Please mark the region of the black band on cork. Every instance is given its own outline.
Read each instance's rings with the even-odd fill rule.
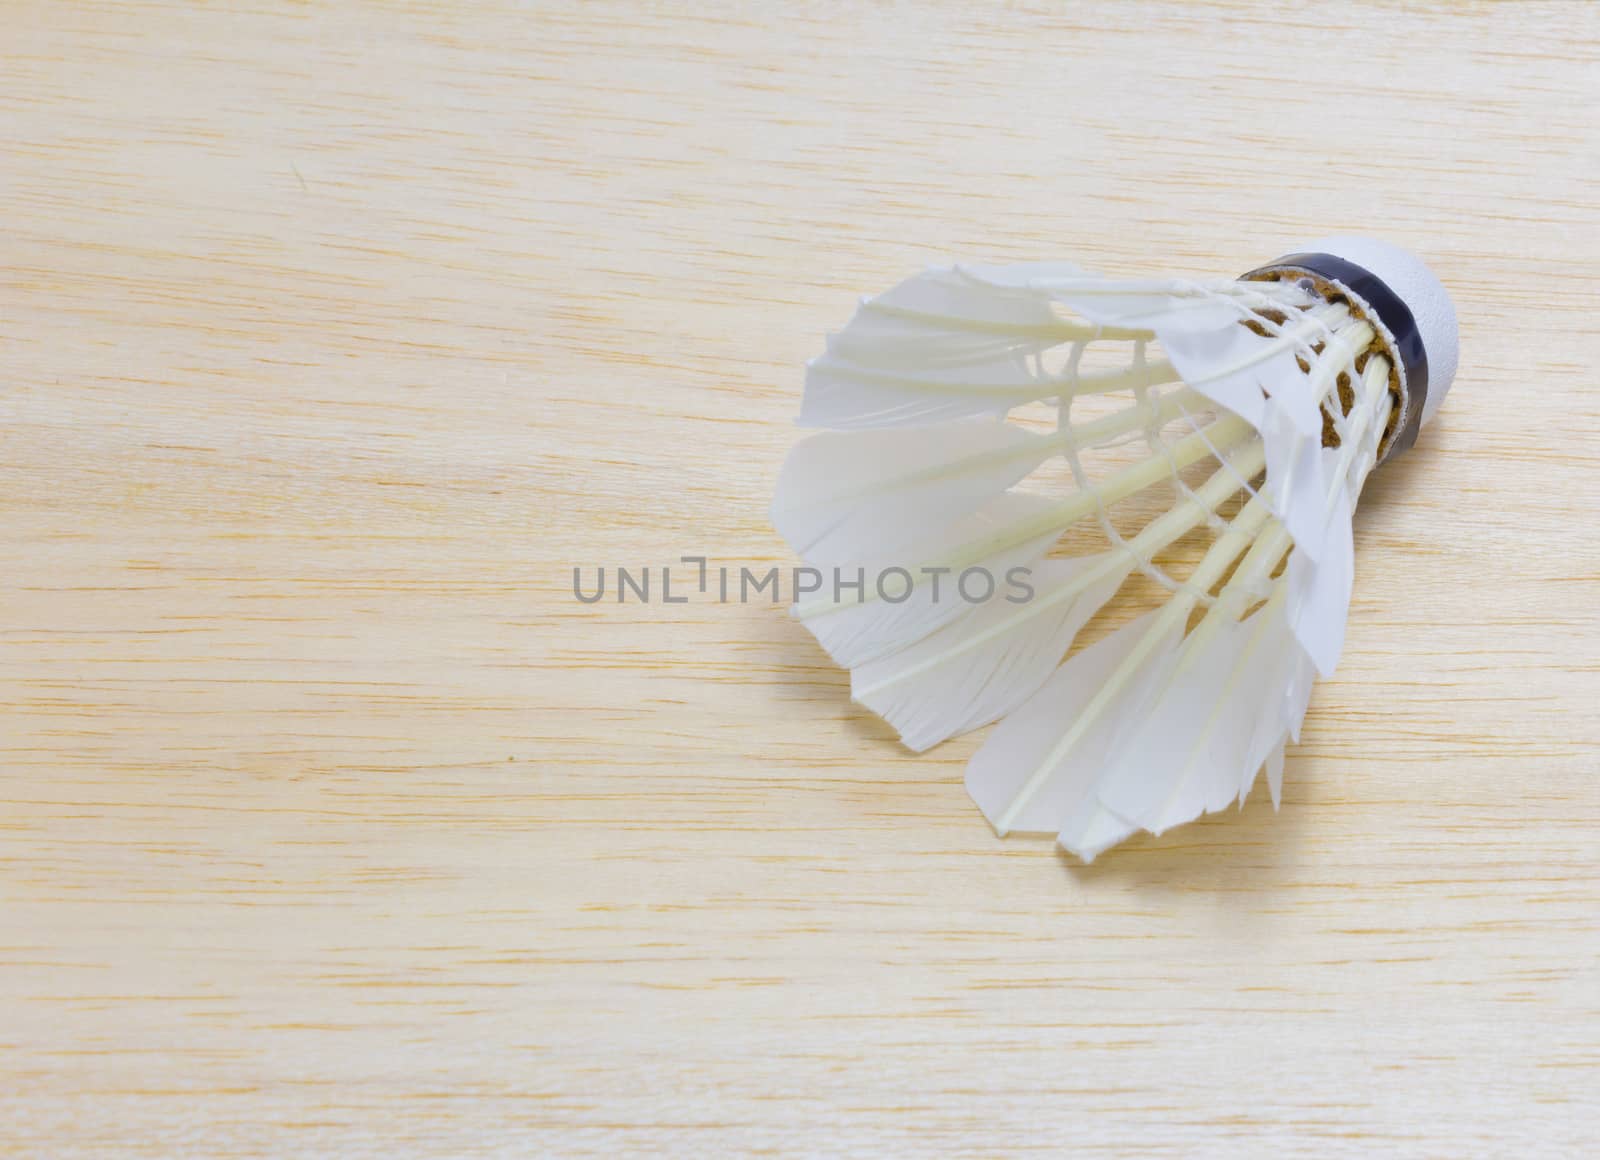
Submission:
[[[1246,279],[1270,274],[1283,274],[1301,271],[1342,286],[1374,314],[1392,338],[1393,352],[1401,367],[1405,398],[1402,426],[1395,431],[1385,457],[1410,448],[1417,438],[1428,390],[1428,359],[1422,336],[1412,313],[1405,303],[1385,282],[1363,267],[1337,256],[1324,253],[1295,253],[1242,276]]]

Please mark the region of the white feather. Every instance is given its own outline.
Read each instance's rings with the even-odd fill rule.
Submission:
[[[1138,827],[1107,810],[1091,792],[1082,799],[1062,824],[1057,834],[1057,843],[1087,863],[1091,863],[1101,853],[1125,840],[1138,831]]]
[[[1319,432],[1315,439],[1301,434],[1274,399],[1266,404],[1258,428],[1262,433],[1267,459],[1267,472],[1262,494],[1294,540],[1298,554],[1307,561],[1321,557],[1327,528],[1326,503],[1330,481]]]
[[[1214,508],[1260,467],[1260,442],[1241,442],[1249,428],[1230,417],[1182,439],[1166,453],[1116,471],[1101,480],[1097,491],[1080,492],[1054,503],[1032,495],[1003,493],[968,515],[907,526],[916,536],[902,542],[900,529],[885,530],[884,543],[870,545],[854,560],[839,555],[822,562],[834,576],[863,572],[874,579],[893,567],[910,571],[918,583],[904,601],[879,600],[871,593],[856,593],[844,603],[823,593],[797,603],[794,610],[838,662],[852,668],[907,646],[969,611],[971,605],[939,598],[937,579],[928,571],[939,567],[955,575],[975,566],[1002,578],[1014,567],[1035,565],[1063,530],[1108,504],[1169,479],[1170,473],[1220,450],[1232,457],[1202,489]],[[1141,551],[1156,551],[1205,518],[1205,511],[1187,499],[1141,534]],[[1097,424],[1087,424],[1075,432],[1081,436]],[[1135,407],[1116,421],[1138,416]]]
[[[1175,382],[1179,371],[1165,360],[1081,374],[1072,369],[1048,370],[1041,356],[1066,343],[1101,338],[1152,338],[1153,332],[1089,324],[1060,317],[1048,293],[973,276],[971,270],[934,269],[909,279],[884,295],[864,301],[844,330],[830,337],[824,354],[808,363],[800,424],[848,430],[935,423],[977,415],[1000,415],[1019,404],[1070,394],[1096,393]]]
[[[1331,329],[1349,318],[1346,306],[1318,307],[1289,319],[1279,335],[1259,334],[1240,323],[1240,315],[1212,330],[1191,326],[1180,315],[1180,325],[1158,323],[1155,329],[1169,358],[1189,385],[1260,426],[1263,400],[1270,399],[1302,437],[1317,437],[1321,431],[1321,401],[1332,385],[1332,377],[1326,373],[1334,359],[1317,359],[1310,372],[1301,369],[1297,359],[1309,350],[1310,342],[1326,339]]]
[[[1266,762],[1266,770],[1271,800],[1275,810],[1281,806],[1281,795],[1285,761],[1285,745],[1280,741],[1272,750]],[[1244,793],[1248,791],[1248,785],[1241,793],[1241,802]]]
[[[1290,622],[1293,632],[1318,671],[1327,676],[1334,671],[1342,651],[1354,578],[1353,502],[1343,479],[1333,483],[1332,512],[1323,529],[1321,558],[1313,560],[1297,549],[1291,556],[1288,570]]]
[[[936,633],[902,650],[881,653],[868,669],[854,673],[853,695],[897,727],[906,743],[917,750],[995,718],[1036,689],[1070,645],[1080,627],[1117,591],[1136,560],[1151,558],[1201,522],[1261,466],[1259,443],[1239,450],[1234,463],[1219,467],[1204,484],[1116,551],[1068,561],[1052,561],[1037,568],[1040,589],[1030,600],[996,599],[982,609],[956,618]],[[1266,507],[1257,502],[1240,525],[1209,552],[1205,565],[1216,578],[1267,517]],[[1094,510],[1096,499],[1091,493],[1066,502],[1051,513],[1057,528]],[[1172,612],[1178,624],[1186,613]]]
[[[1299,647],[1287,651],[1278,670],[1270,679],[1275,683],[1257,717],[1239,787],[1239,798],[1241,805],[1253,784],[1261,766],[1265,765],[1274,808],[1280,804],[1285,747],[1291,740],[1297,740],[1315,678],[1314,666]]]
[[[1065,656],[1080,629],[1118,589],[1132,568],[1125,555],[1107,553],[1090,557],[1044,561],[1031,572],[1032,598],[1019,603],[1020,593],[1002,593],[911,646],[857,668],[852,675],[852,696],[895,727],[908,747],[917,751],[997,719],[1038,689]]]
[[[1302,297],[1287,289],[1246,287],[1232,281],[1193,282],[1180,279],[1113,279],[1068,270],[1058,273],[1037,267],[964,266],[961,271],[991,287],[1029,291],[1058,302],[1097,325],[1128,331],[1159,332],[1160,328],[1212,331],[1241,319],[1246,301],[1265,301],[1269,295],[1287,300]]]
[[[821,426],[850,430],[931,424],[975,416],[999,416],[1024,403],[1070,395],[1101,394],[1178,382],[1179,374],[1170,362],[1163,360],[1080,374],[1067,372],[1049,373],[1038,367],[1021,368],[1016,384],[975,381],[969,372],[918,368],[890,370],[851,364],[826,354],[808,365],[806,393],[799,422],[801,426]]]
[[[811,427],[858,428],[934,422],[975,415],[994,414],[1063,389],[1064,381],[1045,374],[1038,360],[1042,353],[1073,338],[1082,330],[1061,319],[1044,295],[985,285],[950,269],[934,269],[912,277],[881,296],[864,301],[844,330],[830,338],[826,352],[808,364],[800,423]]]
[[[1255,775],[1268,753],[1252,751],[1258,717],[1271,711],[1280,672],[1299,649],[1284,617],[1280,597],[1241,622],[1226,618],[1209,631],[1197,630],[1177,653],[1172,670],[1148,708],[1152,727],[1136,733],[1120,747],[1097,792],[1099,803],[1113,814],[1155,834],[1237,801],[1242,782]]]
[[[797,552],[815,564],[858,560],[894,548],[921,529],[966,515],[1028,475],[1058,446],[1051,439],[994,419],[976,418],[917,429],[820,433],[802,441],[791,451],[780,474],[771,513],[774,525]]]
[[[997,831],[1056,832],[1092,792],[1120,736],[1139,724],[1143,706],[1176,647],[1182,628],[1161,629],[1158,611],[1143,616],[1073,656],[1052,675],[1038,691],[1003,720],[970,761],[965,779],[968,791]],[[1114,697],[1102,696],[1116,673],[1125,667],[1130,670]]]
[[[961,269],[935,269],[915,275],[883,294],[862,300],[846,329],[830,337],[827,349],[843,358],[866,366],[901,366],[908,360],[928,367],[982,365],[998,360],[1006,362],[1018,354],[1034,354],[1078,336],[1082,329],[1053,310],[1048,295],[1017,288],[988,285],[967,276]]]
[[[867,578],[863,598],[829,602],[834,566],[824,572],[825,589],[817,594],[821,605],[796,604],[794,611],[834,661],[849,669],[907,647],[955,619],[969,614],[975,606],[962,598],[958,588],[961,568],[941,575],[925,575],[923,568],[936,568],[974,543],[1007,538],[1018,528],[1026,531],[1058,506],[1037,496],[1006,493],[962,519],[921,529],[922,535],[894,554],[852,566],[836,565],[848,583],[861,571]],[[1035,566],[1059,536],[1059,526],[1047,524],[1045,529],[965,566],[985,568],[1000,583],[1012,568]],[[906,599],[898,601],[877,598],[876,578],[893,566],[906,569],[916,583]],[[898,578],[891,578],[895,597],[899,591]]]

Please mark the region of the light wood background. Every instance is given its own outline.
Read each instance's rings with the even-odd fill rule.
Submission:
[[[1597,714],[1600,8],[1579,3],[1329,8],[1174,5],[11,3],[0,7],[0,1145],[30,1156],[713,1154],[1554,1155],[1592,1150],[1600,1117],[1600,720]],[[576,603],[572,566],[788,562],[764,515],[808,357],[855,300],[938,258],[1071,258],[1114,272],[1234,273],[1327,231],[1371,232],[1425,253],[1457,297],[1464,364],[1436,428],[1373,478],[1358,518],[1359,578],[1343,668],[1317,691],[1279,815],[1265,802],[1115,851],[1087,871],[1039,840],[997,841],[960,784],[972,737],[915,759],[848,703],[846,680],[777,607]]]

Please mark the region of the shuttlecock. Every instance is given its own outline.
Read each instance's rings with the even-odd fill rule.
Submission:
[[[774,526],[832,584],[795,604],[794,613],[852,678],[852,697],[886,719],[915,751],[999,719],[967,770],[968,791],[999,833],[1045,830],[1086,860],[1140,829],[1157,833],[1244,798],[1263,769],[1277,805],[1286,744],[1297,739],[1315,675],[1331,673],[1340,655],[1353,579],[1352,511],[1371,467],[1410,446],[1446,394],[1458,361],[1455,310],[1438,280],[1411,254],[1368,238],[1331,237],[1234,280],[1114,280],[1060,264],[935,268],[869,300],[808,366],[800,424],[835,429],[800,442],[784,465],[773,506]],[[1111,598],[1126,587],[1152,593],[1143,612],[1074,652],[1078,634],[1106,608],[1108,624],[1133,612]]]

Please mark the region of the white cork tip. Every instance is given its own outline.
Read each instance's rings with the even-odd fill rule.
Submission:
[[[1453,382],[1459,359],[1459,337],[1455,308],[1443,285],[1421,259],[1408,251],[1375,239],[1358,236],[1345,235],[1326,237],[1296,248],[1298,252],[1327,253],[1361,266],[1386,284],[1410,309],[1425,347],[1428,369],[1428,388],[1421,421],[1425,426],[1435,414]]]

